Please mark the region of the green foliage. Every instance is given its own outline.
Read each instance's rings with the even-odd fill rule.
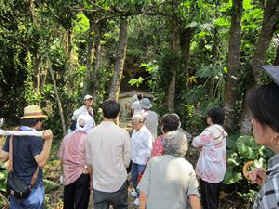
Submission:
[[[241,136],[236,140],[237,134],[227,138],[227,168],[226,175],[224,181],[227,184],[236,183],[243,179],[244,177],[242,173],[242,168],[245,163],[250,160],[254,160],[254,167],[261,167],[266,168],[266,164],[268,159],[273,156],[273,152],[261,145],[256,144],[253,137],[247,135]]]

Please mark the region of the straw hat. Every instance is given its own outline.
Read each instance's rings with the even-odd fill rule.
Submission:
[[[24,110],[24,114],[22,118],[21,116],[21,119],[36,118],[47,118],[47,116],[42,113],[42,110],[41,110],[39,105],[29,105],[25,107]]]

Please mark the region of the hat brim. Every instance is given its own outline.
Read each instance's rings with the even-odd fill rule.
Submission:
[[[266,72],[271,79],[278,85],[279,85],[279,66],[261,66]]]
[[[153,106],[151,104],[147,106],[141,105],[142,108],[149,109]]]
[[[27,119],[40,118],[47,118],[47,116],[45,115],[35,115],[31,116],[24,116],[19,119]]]

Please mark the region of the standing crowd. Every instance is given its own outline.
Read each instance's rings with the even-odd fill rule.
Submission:
[[[95,124],[92,106],[94,101],[91,95],[84,96],[84,105],[73,113],[71,126],[68,133],[63,140],[57,155],[61,160],[63,172],[64,196],[64,209],[71,209],[75,208],[87,209],[91,191],[93,191],[93,209],[107,209],[111,206],[116,209],[123,209],[128,208],[128,190],[129,182],[126,174],[131,166],[132,185],[134,189],[131,193],[135,198],[134,204],[141,209],[183,209],[187,208],[198,209],[214,209],[219,207],[219,199],[221,187],[226,171],[226,138],[228,134],[223,127],[225,117],[224,112],[220,107],[214,107],[209,110],[207,116],[208,127],[198,136],[191,139],[191,135],[182,129],[179,115],[172,113],[164,115],[159,123],[157,113],[151,110],[152,104],[148,98],[144,98],[142,94],[134,95],[131,109],[133,130],[130,137],[129,133],[117,125],[117,120],[120,114],[120,104],[112,100],[107,100],[102,103],[103,120],[99,125]],[[279,202],[279,172],[278,168],[279,158],[279,86],[279,78],[275,83],[259,86],[248,95],[247,102],[253,116],[252,122],[254,135],[256,143],[267,146],[277,154],[270,159],[267,172],[263,169],[255,169],[249,173],[250,179],[262,187],[255,200],[253,208],[278,208]],[[53,136],[51,130],[42,131],[42,136],[15,136],[7,137],[3,147],[0,139],[0,159],[3,163],[9,159],[9,176],[16,176],[32,189],[25,197],[18,197],[15,192],[10,192],[10,208],[14,209],[27,208],[44,208],[43,168],[50,154]],[[41,130],[43,121],[47,116],[43,114],[38,105],[29,105],[24,110],[19,131],[26,131],[35,132]],[[195,170],[185,157],[189,141],[201,152]],[[162,134],[157,136],[158,128]]]

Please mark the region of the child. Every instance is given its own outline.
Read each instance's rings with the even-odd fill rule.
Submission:
[[[199,159],[196,168],[196,173],[200,180],[201,197],[202,203],[204,209],[214,209],[218,208],[221,184],[224,178],[226,170],[226,138],[227,134],[222,126],[225,119],[224,112],[220,107],[215,107],[210,109],[208,113],[207,122],[209,126],[198,136],[194,138],[193,142],[193,146],[198,148],[201,150]]]

